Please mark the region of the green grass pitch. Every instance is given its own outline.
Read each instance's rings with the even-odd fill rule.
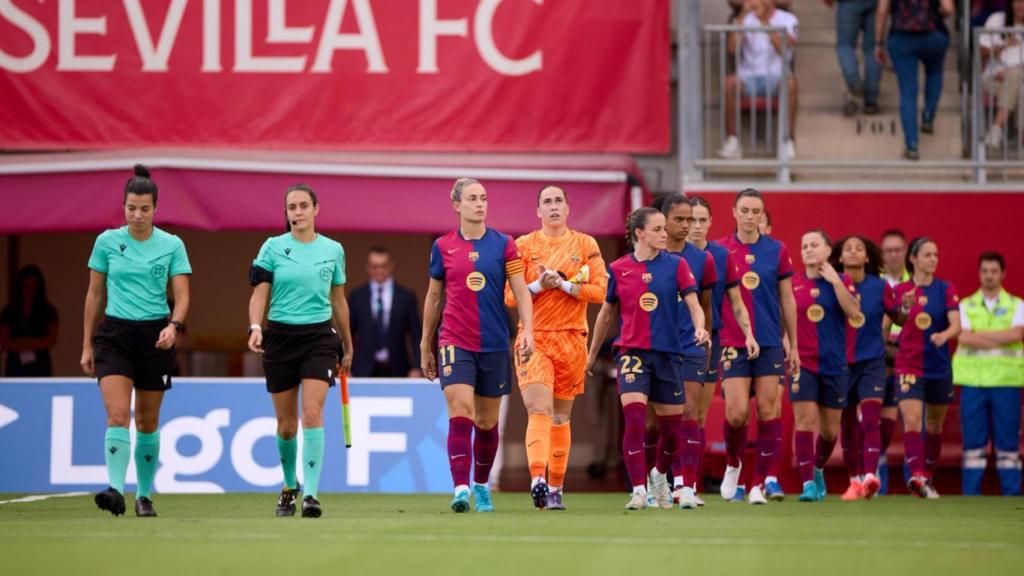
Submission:
[[[934,502],[890,495],[870,502],[842,503],[836,495],[821,503],[799,503],[793,498],[759,508],[708,497],[708,506],[698,510],[650,510],[626,513],[624,494],[566,494],[567,512],[533,511],[528,494],[496,493],[497,514],[452,514],[445,495],[321,495],[325,515],[317,520],[274,517],[275,494],[156,495],[157,519],[134,518],[130,495],[128,516],[115,518],[94,508],[91,495],[0,504],[0,572],[6,575],[39,574],[160,576],[326,574],[477,575],[530,574],[534,576],[580,574],[638,576],[657,573],[683,575],[726,574],[857,576],[904,574],[910,576],[1020,574],[1024,563],[1024,499],[946,497]],[[6,501],[20,495],[0,495]]]

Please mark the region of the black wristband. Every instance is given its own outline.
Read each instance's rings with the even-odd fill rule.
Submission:
[[[169,325],[173,325],[175,329],[176,333],[180,333],[184,332],[184,326],[182,322],[174,320],[170,320],[172,321],[169,321]]]

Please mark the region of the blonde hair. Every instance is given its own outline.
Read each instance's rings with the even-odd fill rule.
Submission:
[[[461,202],[461,194],[464,189],[472,185],[481,183],[477,179],[468,177],[457,178],[454,183],[450,193],[450,198],[452,202]]]

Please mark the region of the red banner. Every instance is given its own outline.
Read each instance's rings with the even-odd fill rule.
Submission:
[[[179,0],[106,2],[98,0],[0,0],[0,147],[11,149],[65,149],[133,147],[143,145],[311,149],[479,151],[615,151],[658,154],[670,150],[668,0]]]

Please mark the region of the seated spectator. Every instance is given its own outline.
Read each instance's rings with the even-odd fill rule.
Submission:
[[[56,344],[58,329],[58,317],[55,309],[47,300],[44,278],[39,267],[30,265],[20,269],[15,283],[11,302],[0,311],[0,348],[7,352],[4,375],[8,377],[49,377],[53,375],[50,351]]]
[[[992,148],[1000,148],[1003,143],[1005,126],[1010,114],[1014,112],[1018,104],[1024,63],[1024,0],[1014,0],[1008,10],[992,14],[985,22],[985,29],[1017,28],[1021,30],[1016,33],[1006,33],[980,34],[979,41],[984,68],[983,80],[986,91],[997,96],[997,109],[995,117],[986,137],[986,145]],[[1018,114],[1018,128],[1022,123]]]
[[[851,118],[860,110],[856,99],[863,97],[863,113],[870,115],[879,113],[878,101],[882,67],[878,60],[873,57],[875,46],[875,23],[877,0],[824,0],[825,4],[831,7],[838,2],[836,17],[836,47],[837,55],[847,90],[843,107],[843,114]],[[858,65],[856,50],[858,36],[860,36],[864,73],[862,78]]]
[[[742,157],[742,150],[737,134],[736,117],[737,83],[745,95],[755,98],[777,94],[784,75],[784,65],[782,53],[782,34],[770,34],[763,32],[730,33],[728,41],[728,52],[734,55],[739,48],[740,56],[736,74],[730,74],[726,77],[725,90],[726,112],[725,117],[727,138],[718,153],[722,158],[733,159]],[[798,20],[792,13],[776,9],[775,0],[745,0],[737,18],[740,25],[747,27],[780,27],[787,29],[790,60],[797,38]],[[788,100],[789,130],[785,146],[785,154],[790,160],[796,157],[794,137],[795,133],[797,102],[797,86],[795,76],[791,73],[787,77],[789,94]]]

